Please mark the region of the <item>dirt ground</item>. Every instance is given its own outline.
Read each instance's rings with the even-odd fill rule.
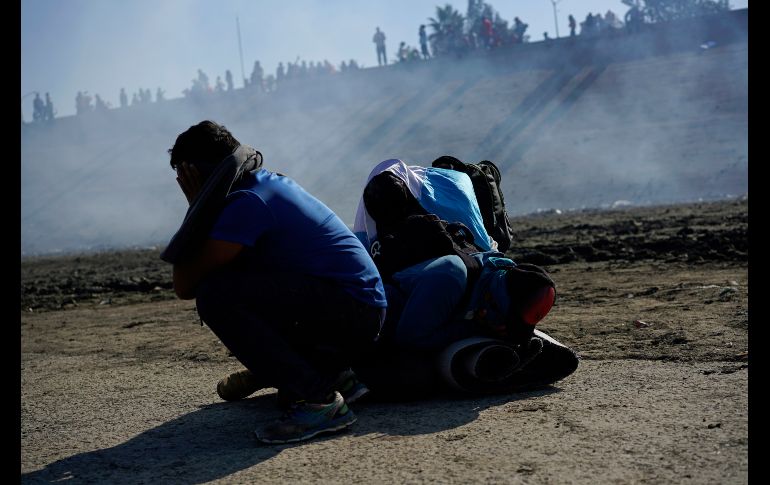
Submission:
[[[582,361],[574,374],[548,388],[504,396],[441,398],[419,402],[353,404],[358,420],[349,431],[297,445],[265,446],[255,441],[252,430],[279,416],[271,388],[240,402],[223,403],[214,391],[217,379],[240,366],[196,316],[194,303],[176,300],[170,288],[170,267],[158,259],[159,248],[21,260],[21,482],[120,483],[573,483],[740,484],[748,482],[748,200],[744,198],[719,202],[599,211],[553,212],[514,219],[520,241],[511,257],[547,266],[557,284],[557,304],[539,328],[577,351]]]

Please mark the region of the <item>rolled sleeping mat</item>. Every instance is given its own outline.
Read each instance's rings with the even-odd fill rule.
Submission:
[[[575,352],[541,331],[535,329],[533,337],[526,346],[516,346],[501,340],[483,337],[473,337],[461,340],[450,345],[437,356],[436,362],[439,376],[453,390],[471,393],[493,394],[513,392],[552,384],[576,371],[579,359]]]
[[[521,360],[519,356],[510,346],[493,342],[489,342],[479,346],[473,346],[472,349],[465,358],[461,359],[461,364],[464,365],[463,373],[469,376],[473,376],[482,382],[493,384],[503,381],[511,375],[519,364]]]

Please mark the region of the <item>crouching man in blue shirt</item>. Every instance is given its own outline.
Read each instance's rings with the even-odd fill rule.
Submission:
[[[224,126],[206,120],[181,133],[169,151],[171,167],[177,172],[177,180],[190,205],[183,224],[162,257],[173,264],[173,286],[180,299],[195,299],[199,316],[246,369],[221,379],[216,390],[226,400],[241,399],[261,388],[275,387],[285,413],[280,420],[254,432],[260,441],[274,444],[306,440],[320,433],[342,430],[357,420],[347,405],[368,391],[349,369],[358,357],[369,351],[378,337],[384,317],[386,301],[381,278],[366,249],[335,213],[288,177],[262,168],[262,155],[251,147],[240,144]],[[239,163],[229,181],[222,167],[239,157],[249,163]],[[191,228],[202,235],[197,240],[189,235]]]

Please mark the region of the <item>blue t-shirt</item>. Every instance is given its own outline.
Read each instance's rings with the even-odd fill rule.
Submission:
[[[253,174],[247,174],[233,189],[227,197],[225,206],[210,234],[209,238],[242,244],[248,247],[246,260],[259,272],[281,271],[307,274],[332,280],[340,284],[355,298],[372,306],[382,308],[386,307],[386,299],[380,275],[370,256],[359,240],[334,212],[291,179],[261,168]]]

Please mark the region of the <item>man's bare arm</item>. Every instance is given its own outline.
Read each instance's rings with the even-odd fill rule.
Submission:
[[[173,284],[176,295],[181,299],[187,300],[195,298],[197,287],[207,274],[233,261],[243,249],[243,245],[227,241],[208,239],[195,257],[191,260],[173,265]]]

